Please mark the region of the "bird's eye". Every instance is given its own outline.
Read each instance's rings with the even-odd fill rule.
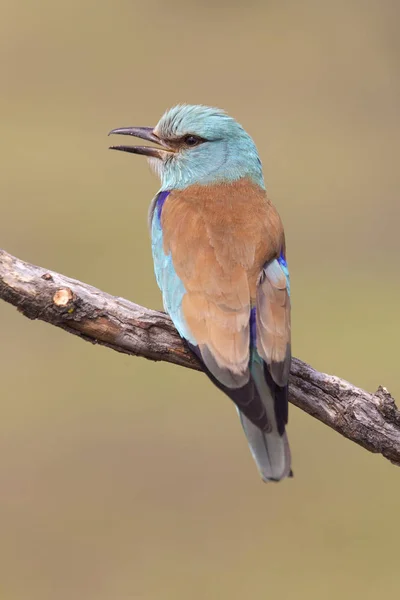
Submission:
[[[201,138],[201,137],[193,135],[188,135],[183,138],[184,143],[188,146],[192,147],[196,146],[200,144],[205,141]]]

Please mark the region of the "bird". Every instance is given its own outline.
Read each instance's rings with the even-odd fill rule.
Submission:
[[[145,156],[161,181],[161,187],[151,203],[148,216],[156,281],[162,293],[164,307],[187,346],[197,356],[210,380],[234,402],[254,460],[263,481],[279,481],[292,475],[290,450],[285,429],[288,421],[288,384],[291,360],[290,284],[283,225],[277,210],[267,195],[261,161],[253,139],[238,122],[221,109],[202,105],[179,104],[165,112],[155,127],[125,127],[114,129],[108,134],[133,136],[153,145],[116,145],[111,149]]]

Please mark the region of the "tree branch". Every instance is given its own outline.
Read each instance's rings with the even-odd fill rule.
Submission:
[[[201,371],[201,365],[188,349],[178,334],[169,317],[164,313],[148,309],[121,298],[112,296],[86,284],[22,261],[0,249],[0,298],[13,305],[28,318],[43,320],[89,341],[109,347],[120,352],[153,360],[161,360]],[[346,437],[372,452],[379,453],[396,464],[400,465],[400,414],[392,397],[385,388],[379,387],[375,394],[371,394],[337,377],[319,372],[295,357],[292,362],[289,396],[292,403]]]

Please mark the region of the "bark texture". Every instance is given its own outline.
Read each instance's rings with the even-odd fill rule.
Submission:
[[[22,314],[31,319],[40,319],[93,343],[100,344],[120,352],[153,360],[161,360],[197,370],[202,370],[198,360],[188,349],[178,334],[169,316],[164,313],[145,308],[120,297],[115,297],[84,283],[20,260],[0,249],[0,298],[14,305]],[[372,452],[380,453],[395,464],[400,465],[400,413],[391,394],[382,386],[373,394],[363,390],[338,377],[319,372],[295,357],[292,362],[289,396],[292,403],[346,437]]]

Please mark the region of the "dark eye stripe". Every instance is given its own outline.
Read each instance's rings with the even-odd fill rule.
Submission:
[[[193,147],[205,142],[206,140],[203,138],[199,136],[191,134],[189,134],[182,137],[181,140],[184,144],[190,147]]]

